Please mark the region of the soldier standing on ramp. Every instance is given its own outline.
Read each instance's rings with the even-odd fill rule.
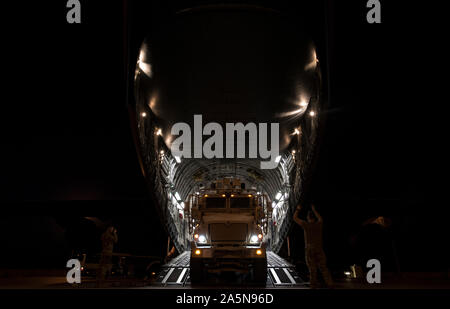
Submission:
[[[332,279],[326,264],[326,257],[322,245],[322,231],[323,223],[322,218],[316,210],[314,205],[312,205],[312,211],[309,211],[307,217],[307,221],[301,220],[298,216],[301,209],[301,205],[298,205],[294,214],[294,221],[302,227],[304,231],[305,247],[305,253],[306,263],[309,269],[310,275],[310,284],[311,288],[318,288],[318,283],[317,270],[321,270],[320,271],[327,287],[332,287],[333,284]]]

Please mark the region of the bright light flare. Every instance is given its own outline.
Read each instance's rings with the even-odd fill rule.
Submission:
[[[138,64],[139,69],[143,71],[148,77],[152,77],[152,69],[150,64],[145,62],[144,60],[145,58],[145,53],[143,49],[142,48],[139,55]]]
[[[319,62],[316,51],[314,48],[312,51],[311,60],[305,67],[305,71],[316,69],[317,65]]]
[[[253,243],[258,243],[259,240],[257,235],[252,235],[250,239],[250,242]]]
[[[281,113],[277,115],[278,117],[287,118],[295,118],[300,116],[304,114],[305,110],[306,111],[309,104],[309,100],[308,100],[306,95],[304,94],[300,96],[299,101],[295,102],[296,109],[287,112]]]

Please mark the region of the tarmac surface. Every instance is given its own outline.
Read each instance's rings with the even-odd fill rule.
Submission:
[[[310,289],[307,278],[302,278],[297,272],[294,265],[272,252],[267,252],[268,269],[267,274],[267,280],[265,285],[257,285],[244,276],[233,273],[217,274],[210,274],[204,283],[197,285],[190,284],[189,267],[189,252],[185,252],[161,267],[159,273],[153,273],[151,277],[146,279],[126,278],[114,276],[100,283],[93,277],[82,276],[82,282],[78,284],[69,284],[66,280],[66,270],[48,270],[42,269],[24,270],[0,269],[0,289],[122,289],[245,289],[249,288],[258,289]],[[378,284],[369,284],[364,279],[335,278],[333,289],[450,289],[450,283],[449,274],[445,273],[404,273],[398,274],[386,273],[382,274],[382,282]]]
[[[126,279],[112,278],[107,280],[100,284],[93,278],[82,278],[81,284],[67,284],[65,276],[19,276],[17,277],[0,278],[0,289],[95,289],[99,288],[106,289],[197,289],[238,289],[242,288],[269,289],[310,289],[307,283],[300,285],[288,285],[275,287],[268,285],[264,287],[247,284],[237,281],[233,281],[228,278],[220,278],[215,282],[204,285],[193,286],[189,284],[181,285],[165,285],[157,284],[153,281],[148,281],[132,279]],[[421,276],[420,274],[413,276],[409,274],[397,277],[391,277],[384,280],[382,275],[382,284],[371,284],[365,283],[359,280],[349,279],[336,280],[333,289],[450,289],[450,280],[440,277]]]

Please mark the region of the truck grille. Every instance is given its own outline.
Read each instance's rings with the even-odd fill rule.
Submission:
[[[246,223],[233,223],[229,224],[219,223],[214,223],[209,225],[211,241],[215,242],[226,241],[232,241],[245,242],[248,234],[248,229]]]

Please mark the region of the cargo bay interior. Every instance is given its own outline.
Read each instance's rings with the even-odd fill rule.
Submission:
[[[264,197],[264,212],[266,216],[264,227],[268,253],[268,283],[273,285],[294,284],[301,282],[290,264],[276,255],[283,244],[293,223],[292,216],[296,206],[304,197],[318,147],[323,117],[321,112],[326,102],[326,84],[323,79],[321,53],[304,28],[273,10],[250,6],[209,6],[182,10],[161,27],[147,35],[130,56],[130,78],[130,112],[141,166],[160,217],[180,256],[168,265],[160,276],[160,283],[184,284],[188,281],[189,253],[193,224],[191,218],[192,196],[217,192],[229,185],[229,189],[234,189]],[[261,158],[185,158],[172,154],[170,146],[176,136],[171,134],[172,125],[181,122],[194,126],[193,115],[203,115],[203,119],[221,124],[233,122],[279,123],[279,154],[275,159],[276,167],[272,169],[260,169]],[[242,24],[249,26],[242,31]],[[245,147],[250,147],[248,138]]]

